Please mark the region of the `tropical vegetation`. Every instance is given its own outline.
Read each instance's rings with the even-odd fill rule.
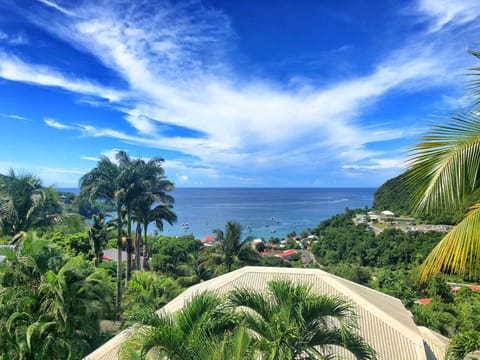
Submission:
[[[65,256],[46,241],[27,237],[22,246],[22,254],[12,250],[3,253],[8,259],[0,263],[0,359],[40,359],[65,358],[76,359],[78,355],[90,351],[103,340],[100,331],[100,321],[108,316],[112,311],[113,288],[105,271],[95,268],[81,257],[71,257]]]
[[[356,332],[355,314],[351,306],[347,301],[337,298],[314,294],[309,286],[301,285],[295,285],[287,281],[274,280],[268,283],[268,294],[261,292],[253,292],[248,289],[235,289],[228,296],[230,303],[241,316],[241,321],[246,328],[256,335],[251,340],[263,359],[316,359],[333,358],[331,345],[344,348],[358,359],[375,359],[375,354],[373,350]],[[335,325],[332,324],[331,319],[336,319]]]
[[[133,338],[123,346],[122,357],[146,359],[150,356],[163,357],[170,359],[250,359],[254,358],[277,360],[300,359],[318,359],[333,358],[330,346],[335,345],[347,349],[358,359],[375,359],[375,353],[356,332],[355,315],[350,304],[344,300],[313,294],[309,287],[284,281],[274,280],[268,284],[268,293],[258,293],[245,289],[235,289],[223,299],[213,293],[205,292],[196,296],[181,310],[174,314],[142,314],[138,319],[140,325]],[[331,324],[332,317],[336,319],[338,325]]]
[[[0,185],[0,226],[3,233],[10,237],[10,242],[16,242],[23,238],[26,232],[33,228],[38,228],[47,227],[62,220],[61,213],[61,209],[58,203],[58,196],[55,190],[51,187],[47,188],[43,187],[40,179],[31,174],[17,174],[11,169],[8,175],[1,178]]]
[[[454,178],[439,174],[446,189],[460,188],[463,199],[461,206],[453,206],[434,191],[430,198],[420,196],[425,184],[406,190],[424,200],[420,221],[431,219],[441,222],[467,208],[469,213],[448,236],[435,232],[404,232],[393,228],[376,235],[364,224],[355,225],[351,219],[369,209],[348,210],[300,233],[302,238],[314,237],[306,243],[317,261],[304,265],[299,254],[288,262],[276,257],[259,255],[266,245],[251,246],[250,239],[243,236],[241,224],[229,220],[223,229],[214,229],[215,245],[206,247],[192,235],[176,237],[150,234],[149,225],[153,224],[161,231],[165,223],[172,223],[178,219],[173,209],[174,200],[170,193],[174,186],[165,175],[160,157],[148,160],[130,158],[125,152],[119,152],[115,161],[101,157],[96,167],[82,177],[78,196],[43,187],[40,180],[33,175],[19,175],[13,172],[0,178],[0,243],[15,245],[1,250],[4,260],[0,262],[0,359],[82,358],[121,326],[143,323],[138,339],[123,351],[132,358],[161,353],[170,358],[221,359],[249,359],[253,356],[266,359],[296,358],[302,356],[319,357],[328,347],[324,339],[350,350],[360,358],[374,358],[371,350],[354,332],[351,307],[337,299],[319,297],[310,293],[309,289],[276,282],[269,284],[269,297],[239,289],[222,299],[208,293],[193,301],[180,313],[158,317],[153,310],[160,308],[187,287],[246,265],[285,266],[320,266],[333,273],[400,298],[413,313],[417,322],[452,338],[449,356],[456,359],[478,350],[480,305],[480,294],[465,287],[453,296],[448,282],[467,282],[473,273],[466,271],[450,277],[432,275],[438,270],[452,272],[462,269],[447,264],[427,274],[428,281],[420,285],[415,276],[419,265],[427,263],[447,239],[454,254],[462,245],[476,245],[477,206],[473,206],[476,194],[475,179],[459,150],[464,149],[473,160],[476,151],[466,149],[477,139],[465,137],[463,144],[453,142],[453,137],[475,131],[474,121],[460,122],[437,128],[417,150],[416,155],[433,144],[431,139],[443,140],[458,151],[451,159],[471,177],[465,184],[445,185]],[[377,191],[374,204],[385,209],[395,209],[389,205],[404,194],[397,189],[422,171],[417,167],[412,171],[388,182]],[[322,308],[339,311],[336,316],[346,322],[341,332],[325,327],[325,313],[314,312]],[[465,270],[475,271],[477,258],[463,249],[452,259],[463,259]],[[117,261],[104,261],[103,250],[117,247]],[[287,248],[299,248],[297,234],[291,233],[285,244]],[[416,305],[415,300],[427,296],[433,300],[427,305]],[[407,196],[397,210],[408,215]],[[268,245],[278,246],[281,239],[271,238]],[[425,155],[419,166],[431,165]],[[122,250],[127,251],[127,259],[122,259]],[[452,235],[462,242],[448,240]],[[430,155],[444,154],[433,150]]]
[[[166,193],[173,190],[173,184],[166,177],[162,165],[163,159],[155,158],[146,162],[142,159],[132,160],[125,151],[119,151],[116,155],[117,162],[113,162],[107,157],[101,158],[96,167],[80,178],[80,198],[91,202],[100,201],[110,204],[115,207],[116,215],[115,220],[117,231],[117,275],[116,310],[118,316],[120,312],[122,293],[122,249],[125,245],[127,251],[126,272],[126,280],[127,284],[131,275],[132,261],[132,249],[136,254],[136,268],[140,270],[141,264],[140,250],[142,243],[142,235],[141,226],[143,225],[146,238],[148,223],[155,222],[159,228],[163,228],[163,220],[172,223],[176,220],[176,214],[171,210],[174,199]],[[137,226],[135,243],[132,243],[132,223],[136,216]],[[145,244],[143,258],[147,256],[146,246]],[[147,241],[145,237],[143,240],[146,245]],[[125,232],[124,228],[125,224],[127,228]]]
[[[464,211],[464,217],[438,244],[429,255],[422,266],[421,279],[425,280],[439,272],[457,273],[478,279],[480,267],[480,244],[479,237],[480,215],[480,205],[478,200],[480,176],[478,170],[480,163],[480,122],[478,106],[480,100],[479,93],[479,81],[475,78],[472,82],[472,95],[474,103],[472,107],[451,117],[445,124],[436,124],[431,129],[411,151],[409,173],[406,182],[409,187],[415,189],[413,193],[413,204],[416,212],[433,211],[440,209],[455,209]],[[480,68],[473,68],[476,78],[480,73]],[[470,51],[475,57],[480,58],[480,52]]]

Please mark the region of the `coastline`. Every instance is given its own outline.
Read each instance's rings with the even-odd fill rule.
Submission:
[[[198,240],[212,234],[213,229],[222,229],[227,221],[238,221],[243,227],[243,237],[265,238],[276,237],[282,238],[293,232],[299,233],[304,230],[318,226],[320,222],[333,216],[344,212],[345,208],[353,209],[358,208],[371,207],[373,202],[373,194],[377,188],[242,188],[208,187],[202,188],[178,187],[171,194],[175,199],[174,210],[179,218],[175,225],[164,224],[163,232],[158,232],[159,235],[178,236],[193,234]],[[78,193],[78,189],[72,188],[59,188],[60,192],[67,190]],[[155,233],[155,228],[152,223],[149,228],[149,234]]]

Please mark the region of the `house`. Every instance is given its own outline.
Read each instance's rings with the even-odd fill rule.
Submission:
[[[297,253],[295,250],[289,249],[290,250],[286,250],[278,253],[274,256],[276,256],[286,260],[290,260],[291,256]]]
[[[201,240],[202,244],[206,246],[212,246],[216,239],[215,236],[211,235],[207,235],[204,239]]]
[[[103,250],[103,254],[102,259],[104,260],[117,262],[118,257],[118,253],[117,249],[113,248],[109,248],[111,249],[107,249]],[[122,251],[122,262],[126,262],[127,258],[127,253],[126,251]],[[132,254],[132,259],[134,256],[134,254]]]
[[[255,239],[251,242],[251,247],[254,249],[256,249],[256,246],[260,244],[263,244],[264,243],[263,239],[259,238]]]
[[[448,339],[426,328],[416,326],[409,311],[407,311],[400,300],[364,286],[360,285],[318,269],[281,268],[269,267],[245,267],[237,270],[198,284],[189,288],[157,312],[173,313],[183,308],[188,301],[196,294],[206,291],[213,291],[221,296],[236,288],[245,288],[257,291],[266,291],[268,282],[275,279],[285,280],[310,286],[313,292],[324,295],[340,297],[350,302],[358,316],[358,334],[376,350],[378,360],[444,360]],[[134,327],[130,327],[116,336],[87,356],[84,360],[119,360],[118,352],[122,343],[136,331]],[[335,348],[336,355],[343,359],[355,359],[352,355],[342,348]]]
[[[428,305],[432,300],[431,298],[420,298],[415,301],[415,304],[424,305]]]

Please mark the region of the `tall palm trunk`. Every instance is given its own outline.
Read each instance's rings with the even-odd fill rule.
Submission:
[[[140,253],[141,241],[142,234],[141,231],[141,222],[137,221],[136,233],[135,244],[135,266],[136,270],[140,270],[141,268],[141,263],[140,265],[141,259]]]
[[[142,267],[142,271],[144,271],[147,269],[148,265],[148,248],[147,233],[148,223],[146,220],[143,225],[144,232],[143,251]]]
[[[118,321],[120,317],[121,298],[122,294],[122,234],[122,229],[121,210],[121,206],[117,206],[118,227],[117,228],[117,272],[116,283],[117,291],[115,305],[116,315]]]
[[[126,265],[125,286],[128,286],[128,281],[129,281],[131,277],[132,259],[132,245],[131,236],[132,230],[131,211],[129,208],[127,211],[127,237],[126,248],[127,256]]]

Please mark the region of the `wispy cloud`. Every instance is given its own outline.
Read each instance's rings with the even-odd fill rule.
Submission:
[[[62,130],[72,129],[76,129],[74,127],[64,124],[52,119],[44,119],[44,123],[51,127]]]
[[[25,117],[19,115],[13,114],[0,113],[0,117],[8,118],[17,120],[21,120],[28,121],[29,119]]]
[[[440,30],[445,27],[448,26],[462,25],[471,22],[480,16],[480,3],[476,0],[464,0],[460,1],[442,0],[418,0],[417,7],[420,12],[421,13],[430,18],[431,26],[430,30],[434,32]]]
[[[49,19],[31,15],[30,20],[76,47],[92,55],[121,76],[128,84],[129,90],[120,91],[43,66],[28,63],[13,55],[0,52],[0,78],[45,86],[59,87],[83,95],[88,95],[114,102],[124,113],[124,120],[136,130],[128,133],[119,126],[102,127],[93,121],[70,125],[51,120],[45,120],[46,125],[63,130],[77,128],[84,136],[113,138],[125,143],[181,152],[196,158],[211,176],[230,173],[233,167],[246,173],[253,168],[271,169],[293,157],[300,163],[315,164],[318,158],[353,161],[342,168],[352,170],[372,170],[400,168],[398,161],[382,159],[382,152],[369,149],[369,143],[412,137],[419,128],[392,129],[390,124],[372,126],[359,121],[362,115],[393,91],[414,92],[451,81],[457,64],[450,55],[459,49],[442,37],[437,40],[428,33],[422,34],[385,54],[368,72],[315,87],[301,79],[287,85],[277,83],[271,79],[239,75],[228,60],[228,43],[236,37],[228,17],[220,11],[192,2],[155,4],[155,12],[148,1],[128,2],[93,1],[65,8],[51,1],[37,0],[69,17]],[[458,25],[469,23],[476,18],[475,11],[480,5],[472,1],[459,2],[419,0],[414,9],[432,21],[432,31],[439,31],[454,23]],[[165,135],[158,124],[169,124],[199,132],[206,136]],[[181,179],[193,178],[186,168],[179,170],[180,163],[172,167]],[[97,107],[103,103],[94,102]]]
[[[6,44],[15,46],[28,44],[28,40],[26,36],[23,34],[18,33],[12,34],[7,34],[6,32],[0,31],[0,44]]]
[[[376,170],[393,169],[397,170],[404,169],[406,166],[405,160],[402,158],[385,158],[379,159],[373,158],[369,160],[369,164],[359,165],[361,164],[347,164],[342,166],[343,169],[364,170]]]
[[[72,16],[76,15],[74,13],[59,5],[52,1],[46,0],[36,0],[39,2],[49,7],[53,8],[66,15]]]
[[[100,159],[99,157],[87,156],[81,156],[80,158],[83,160],[98,162]]]
[[[53,167],[47,165],[47,163],[25,163],[0,161],[0,174],[6,174],[10,169],[14,169],[16,172],[33,173],[40,178],[41,178],[45,186],[57,185],[61,184],[62,186],[69,187],[74,187],[78,186],[78,181],[79,177],[86,173],[89,170],[85,168],[75,168]]]
[[[24,62],[15,56],[9,55],[0,51],[0,77],[9,80],[22,82],[44,86],[59,87],[73,92],[91,95],[106,99],[110,101],[118,101],[126,96],[124,93],[95,84],[89,81],[71,78],[51,69],[46,66],[34,65]]]

